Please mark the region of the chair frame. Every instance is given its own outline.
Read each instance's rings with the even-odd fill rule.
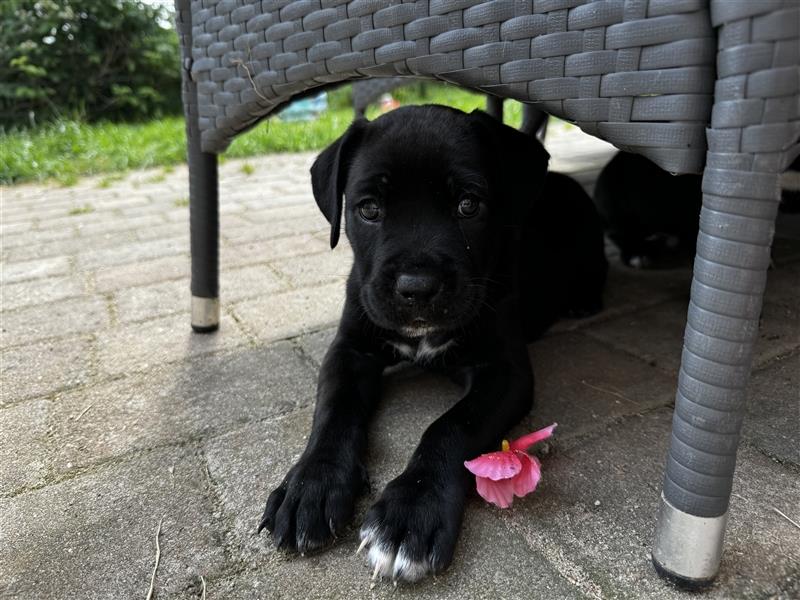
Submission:
[[[800,5],[790,0],[731,2],[722,0],[274,0],[175,0],[183,60],[183,89],[189,161],[192,269],[192,327],[199,332],[214,331],[219,324],[217,155],[237,135],[292,98],[319,86],[367,77],[413,76],[446,81],[497,96],[515,98],[567,120],[625,150],[641,153],[672,173],[703,172],[703,204],[671,438],[652,559],[659,573],[686,586],[707,586],[719,570],[737,450],[780,193],[779,176],[800,152]]]

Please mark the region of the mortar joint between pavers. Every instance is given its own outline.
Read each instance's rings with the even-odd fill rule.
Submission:
[[[221,571],[223,574],[227,572],[226,566],[236,564],[236,556],[233,544],[235,525],[234,521],[235,517],[227,511],[217,484],[210,471],[210,467],[207,456],[203,447],[202,442],[198,444],[197,454],[204,468],[204,474],[206,481],[205,491],[209,500],[214,508],[215,512],[219,514],[218,522],[221,526],[224,537],[224,542],[222,547],[224,559],[224,565]]]
[[[258,338],[243,321],[239,315],[235,312],[234,307],[236,305],[222,304],[222,311],[232,319],[236,326],[245,338],[249,347],[254,348],[258,347]]]
[[[795,475],[800,475],[800,465],[791,460],[787,460],[764,448],[756,441],[752,440],[743,434],[740,439],[740,447],[744,446],[754,451],[770,460],[789,472]],[[744,419],[748,419],[746,415]]]

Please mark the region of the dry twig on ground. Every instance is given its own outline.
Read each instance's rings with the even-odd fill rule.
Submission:
[[[150,586],[145,600],[151,600],[153,595],[154,589],[154,584],[156,575],[160,560],[160,547],[159,538],[163,521],[163,516],[159,521],[156,533],[156,550],[155,563],[151,578]]]

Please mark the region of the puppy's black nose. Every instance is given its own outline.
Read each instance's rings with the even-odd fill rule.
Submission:
[[[435,276],[424,274],[402,274],[397,277],[396,286],[396,294],[410,304],[429,302],[438,292],[441,286],[439,281]]]

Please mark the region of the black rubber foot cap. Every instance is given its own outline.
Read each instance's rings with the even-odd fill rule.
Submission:
[[[705,590],[713,584],[715,578],[707,579],[689,579],[676,574],[662,567],[653,557],[652,562],[656,571],[661,577],[682,590],[690,592],[700,592]]]
[[[219,329],[219,324],[217,324],[206,326],[199,326],[192,324],[192,329],[197,333],[210,333],[215,331]]]

